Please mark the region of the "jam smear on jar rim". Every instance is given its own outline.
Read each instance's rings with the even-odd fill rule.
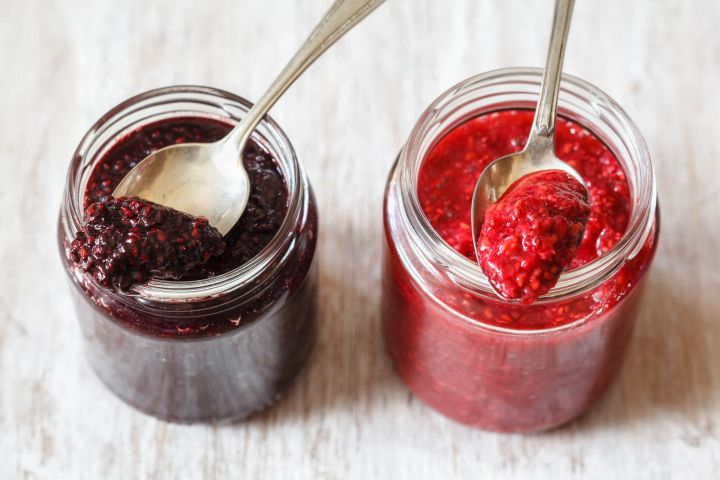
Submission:
[[[516,299],[525,304],[531,304],[541,295],[547,293],[557,282],[562,272],[572,261],[582,240],[590,210],[588,194],[585,186],[572,176],[560,170],[546,170],[524,176],[511,185],[498,201],[488,207],[481,229],[478,241],[478,254],[480,266],[497,293],[508,299]]]
[[[251,194],[243,215],[223,240],[204,218],[195,218],[181,212],[138,199],[113,199],[112,193],[124,176],[143,159],[155,151],[170,145],[190,142],[207,143],[222,139],[232,128],[231,124],[205,117],[180,117],[167,119],[143,126],[121,138],[100,160],[90,175],[84,195],[85,216],[82,227],[71,247],[72,260],[104,286],[125,291],[135,284],[144,283],[152,277],[191,280],[208,278],[228,272],[247,262],[268,245],[281,226],[288,209],[288,190],[280,168],[268,152],[251,140],[243,153],[243,162],[250,178]]]

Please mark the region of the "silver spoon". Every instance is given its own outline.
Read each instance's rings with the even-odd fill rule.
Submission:
[[[571,166],[557,158],[554,151],[555,123],[559,88],[564,54],[570,23],[574,0],[557,0],[555,10],[549,49],[544,72],[540,96],[535,112],[532,128],[525,147],[522,151],[499,158],[485,168],[477,181],[473,195],[471,213],[471,229],[475,254],[479,257],[477,243],[487,208],[499,199],[509,186],[525,175],[544,170],[562,170],[573,176],[585,186],[584,180]]]
[[[135,196],[197,216],[203,216],[224,236],[236,224],[245,209],[250,193],[250,183],[242,161],[242,153],[253,131],[267,112],[287,89],[314,61],[343,35],[381,4],[385,0],[337,0],[331,7],[301,47],[261,98],[234,129],[223,139],[214,143],[192,143],[169,146],[152,153],[132,169],[122,180],[113,193],[114,197]]]

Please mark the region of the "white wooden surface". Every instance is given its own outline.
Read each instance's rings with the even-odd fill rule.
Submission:
[[[80,136],[104,111],[129,96],[149,88],[178,83],[209,84],[255,99],[328,5],[329,0],[122,1],[2,0],[0,7],[0,465],[0,478],[283,478],[371,479],[476,478],[707,479],[720,477],[720,210],[720,95],[720,3],[716,0],[578,0],[565,69],[598,85],[623,104],[645,133],[656,164],[663,217],[661,245],[634,340],[621,378],[600,405],[571,425],[547,434],[527,436],[494,434],[466,428],[439,416],[410,395],[390,368],[379,336],[378,309],[382,190],[390,164],[421,110],[443,90],[474,73],[504,66],[542,65],[552,9],[551,0],[390,0],[314,66],[272,111],[303,157],[319,199],[322,219],[320,341],[310,363],[284,402],[245,423],[226,427],[171,425],[136,413],[105,390],[84,362],[79,334],[55,247],[55,222],[67,164]]]

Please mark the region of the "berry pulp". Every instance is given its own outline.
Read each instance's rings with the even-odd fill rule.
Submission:
[[[557,282],[562,272],[572,261],[583,236],[590,209],[589,201],[585,186],[568,173],[558,170],[546,170],[524,176],[511,185],[498,201],[489,206],[485,214],[478,241],[478,259],[483,270],[496,292],[506,299],[519,299],[522,303],[531,304],[541,295],[548,292]]]

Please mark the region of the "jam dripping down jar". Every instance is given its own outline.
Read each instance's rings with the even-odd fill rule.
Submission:
[[[543,73],[540,69],[516,68],[489,72],[471,78],[450,89],[429,106],[417,122],[389,173],[384,202],[384,252],[382,264],[382,329],[386,348],[397,373],[412,392],[432,408],[459,422],[489,430],[509,432],[530,432],[554,428],[580,415],[601,397],[618,374],[638,313],[644,282],[657,248],[659,221],[653,170],[647,147],[636,126],[611,98],[585,81],[564,75],[559,98],[559,115],[585,128],[606,145],[622,166],[629,187],[630,213],[625,231],[612,248],[590,262],[562,273],[556,286],[530,306],[498,298],[478,264],[451,247],[432,226],[423,208],[417,191],[424,161],[441,140],[464,123],[493,112],[534,109]]]
[[[82,225],[87,184],[100,160],[122,139],[151,125],[182,118],[222,126],[226,131],[243,118],[251,106],[246,100],[224,91],[198,86],[179,86],[153,90],[127,100],[104,115],[86,134],[71,160],[59,217],[58,241],[90,365],[105,385],[121,399],[141,411],[165,420],[184,423],[237,421],[272,404],[282,395],[305,364],[315,344],[318,274],[315,252],[318,232],[317,210],[311,186],[287,136],[273,120],[266,117],[253,134],[252,147],[273,159],[287,187],[287,209],[276,231],[254,256],[213,275],[201,275],[189,280],[152,280],[125,293],[104,287],[70,261],[70,244]]]

